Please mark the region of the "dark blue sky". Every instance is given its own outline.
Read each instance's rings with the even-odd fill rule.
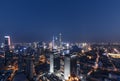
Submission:
[[[57,35],[61,32],[65,41],[81,41],[96,42],[109,41],[107,42],[115,41],[119,41],[120,39],[120,0],[0,0],[0,41],[2,40],[4,35],[9,35],[11,36],[13,41],[16,42],[23,42],[23,41],[27,42],[36,41],[40,40],[47,41],[51,40],[53,35]]]

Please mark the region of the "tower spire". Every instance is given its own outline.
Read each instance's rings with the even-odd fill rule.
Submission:
[[[62,34],[60,32],[59,37],[59,39],[60,49],[62,49]]]
[[[55,39],[53,34],[52,46],[52,49],[54,49],[54,45]]]
[[[62,40],[62,35],[63,34],[59,33],[59,42],[63,41]]]

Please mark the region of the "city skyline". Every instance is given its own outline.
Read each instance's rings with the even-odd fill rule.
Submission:
[[[81,41],[90,42],[119,42],[120,34],[119,30],[120,30],[119,26],[120,26],[119,22],[120,20],[120,10],[119,12],[120,4],[119,6],[120,1],[119,0],[113,1],[115,0],[102,0],[98,1],[94,0],[92,1],[88,0],[82,1],[84,0],[80,0],[72,1],[73,0],[65,1],[62,0],[58,1],[54,1],[56,0],[50,1],[26,1],[20,0],[22,1],[0,1],[0,42],[4,41],[2,39],[5,35],[9,35],[12,39],[13,42],[21,42],[26,41],[24,42],[43,41],[48,41],[52,40],[52,36],[61,33],[63,34],[63,40],[67,41],[69,40],[72,42],[77,42]]]

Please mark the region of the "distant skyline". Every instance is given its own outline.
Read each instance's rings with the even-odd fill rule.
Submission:
[[[52,40],[52,36],[55,35],[59,35],[59,33],[62,33],[64,42],[65,41],[76,42],[84,42],[82,41],[89,42],[119,42],[120,40],[120,0],[1,0],[0,3],[0,42],[3,41],[5,35],[10,35],[12,39],[12,41],[17,42],[23,42],[44,41],[48,41]]]

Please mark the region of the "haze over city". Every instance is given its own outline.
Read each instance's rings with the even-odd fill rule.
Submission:
[[[75,1],[71,0],[35,0],[37,1],[29,0],[18,0],[20,1],[12,0],[6,0],[8,1],[2,0],[0,3],[0,42],[5,35],[10,35],[12,39],[12,41],[17,42],[31,42],[41,40],[46,41],[50,41],[51,38],[52,40],[52,36],[58,34],[58,33],[62,33],[65,41],[69,41],[76,42],[80,41],[95,42],[119,42],[120,34],[119,30],[120,30],[120,4],[119,6],[120,2],[119,0],[78,0]]]

